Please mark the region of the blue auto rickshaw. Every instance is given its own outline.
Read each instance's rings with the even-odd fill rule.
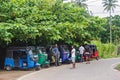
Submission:
[[[15,69],[13,68],[25,69],[29,69],[34,68],[35,70],[39,70],[40,68],[40,64],[36,61],[38,61],[38,58],[35,56],[34,56],[32,51],[34,47],[29,47],[31,46],[27,47],[9,47],[7,50],[5,59],[4,68],[9,71],[10,70]]]
[[[59,47],[61,59],[62,59],[62,63],[70,63],[70,52],[67,45],[60,45]]]

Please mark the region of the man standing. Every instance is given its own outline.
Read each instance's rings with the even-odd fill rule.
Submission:
[[[79,47],[80,57],[80,62],[83,62],[83,54],[85,50],[83,46],[82,45]]]
[[[72,68],[75,68],[75,53],[76,51],[73,45],[72,47],[71,54],[72,64]]]
[[[55,57],[55,65],[58,66],[60,65],[59,62],[60,53],[58,47],[56,43],[54,47],[52,50],[53,53]]]

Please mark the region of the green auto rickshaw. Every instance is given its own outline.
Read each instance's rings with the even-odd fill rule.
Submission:
[[[41,64],[42,67],[49,67],[50,65],[50,61],[48,61],[48,54],[46,53],[46,49],[43,47],[37,47],[36,50],[37,56],[38,54],[38,63]]]

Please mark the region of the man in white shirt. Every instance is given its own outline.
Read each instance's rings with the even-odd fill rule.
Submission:
[[[83,62],[83,54],[85,50],[85,49],[82,45],[79,47],[80,57],[80,62]]]
[[[72,68],[75,68],[75,53],[76,51],[73,45],[72,47],[71,54],[72,64]]]

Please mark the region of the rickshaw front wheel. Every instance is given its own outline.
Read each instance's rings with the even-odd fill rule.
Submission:
[[[40,66],[36,66],[35,69],[37,71],[41,69],[41,67]]]
[[[9,66],[7,66],[4,68],[8,71],[12,70],[13,69]]]
[[[96,57],[96,60],[99,60],[99,57]]]
[[[50,66],[50,64],[46,64],[47,68],[51,67]]]

